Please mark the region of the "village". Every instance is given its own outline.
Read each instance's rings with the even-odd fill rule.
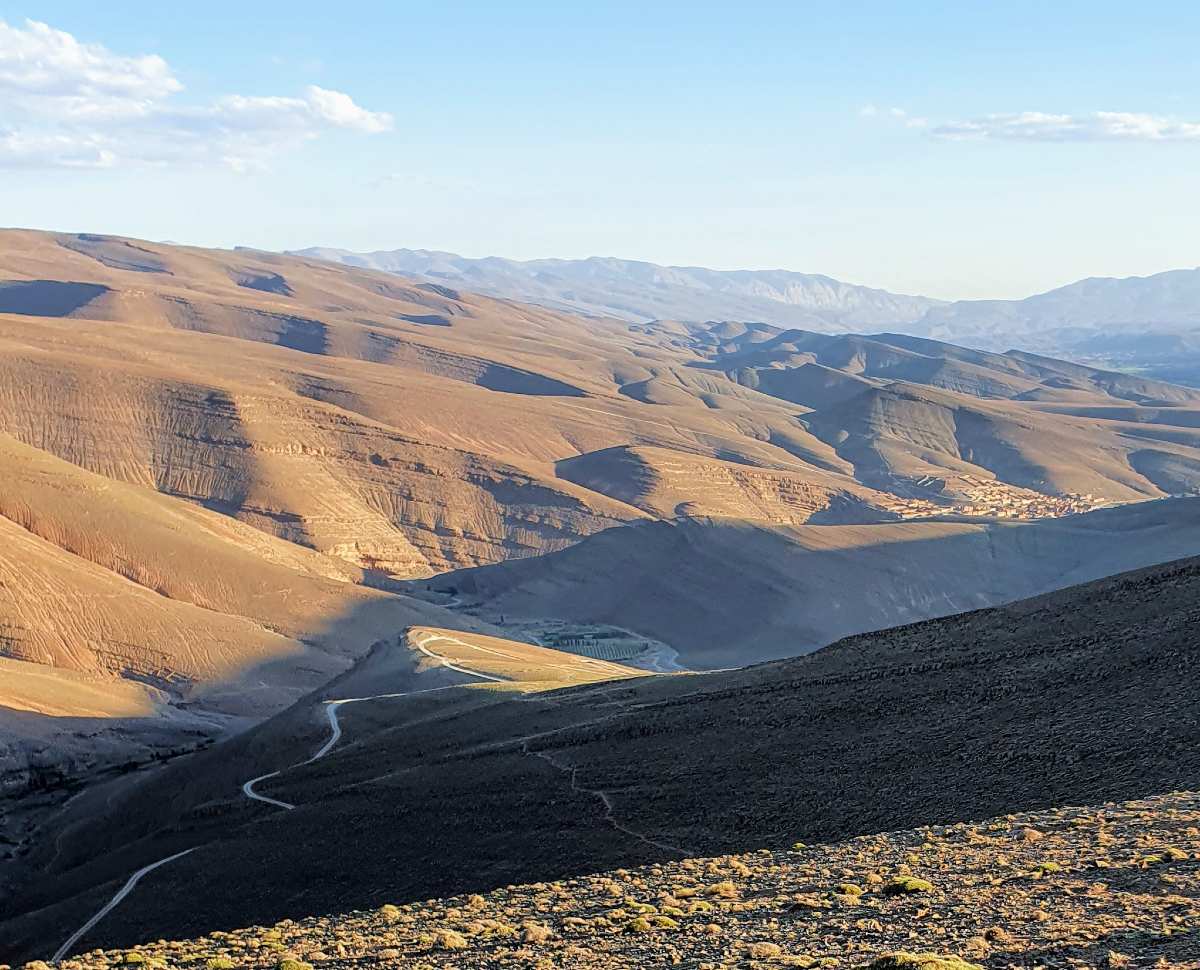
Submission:
[[[1108,500],[1088,494],[1049,495],[997,481],[965,475],[949,479],[921,478],[912,483],[912,491],[923,490],[928,494],[939,496],[939,500],[920,497],[897,496],[884,507],[904,520],[953,514],[977,517],[1029,520],[1059,517],[1087,512],[1112,503]]]

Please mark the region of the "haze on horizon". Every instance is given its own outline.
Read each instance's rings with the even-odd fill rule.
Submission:
[[[725,10],[672,3],[573,10],[533,2],[502,10],[475,2],[437,10],[415,5],[209,2],[201,9],[133,5],[99,8],[73,0],[8,4],[0,17],[0,200],[6,225],[110,233],[220,247],[388,249],[407,247],[516,258],[610,256],[719,269],[782,268],[937,298],[1020,298],[1085,277],[1144,275],[1200,264],[1194,230],[1200,210],[1194,175],[1200,147],[1200,69],[1193,51],[1200,11],[1189,3],[1009,5],[1000,13],[934,3],[916,11],[874,1],[846,10],[750,3],[732,25]],[[239,24],[215,39],[212,24]]]

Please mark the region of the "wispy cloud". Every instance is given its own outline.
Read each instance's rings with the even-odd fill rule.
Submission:
[[[392,116],[363,108],[342,92],[311,85],[298,96],[254,97],[232,94],[201,105],[180,103],[183,87],[165,60],[157,55],[123,56],[97,44],[82,43],[70,34],[31,20],[18,27],[0,20],[0,166],[42,168],[101,168],[127,164],[188,164],[221,163],[240,171],[264,167],[276,152],[336,128],[371,135],[392,129]]]
[[[908,128],[925,128],[928,124],[928,119],[910,114],[906,109],[899,107],[881,108],[873,104],[868,104],[859,109],[859,116],[865,118],[879,118],[902,124]]]
[[[1098,112],[1082,115],[1024,112],[1012,114],[996,114],[970,120],[936,125],[929,130],[934,137],[955,140],[1064,141],[1147,141],[1151,142],[1200,141],[1200,124],[1150,114],[1121,112]]]

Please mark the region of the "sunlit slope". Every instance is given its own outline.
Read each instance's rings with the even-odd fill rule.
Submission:
[[[65,551],[4,519],[0,519],[0,638],[7,656],[50,666],[142,680],[186,692],[199,683],[220,681],[278,661],[309,670],[308,677],[329,676],[339,668],[336,659],[243,617],[224,614],[168,598]]]
[[[614,448],[558,462],[558,476],[610,495],[660,518],[715,516],[797,525],[813,520],[852,521],[856,518],[884,517],[888,497],[818,466],[800,472],[760,468],[739,463],[658,448]]]
[[[0,706],[11,712],[28,712],[56,718],[99,718],[144,717],[152,715],[161,701],[161,692],[143,683],[129,680],[114,682],[106,678],[0,657],[0,681],[3,685]]]
[[[525,691],[539,691],[614,680],[621,680],[647,676],[645,672],[619,664],[517,641],[475,633],[429,627],[413,627],[407,632],[406,643],[419,655],[417,659],[423,664],[442,665],[464,672],[471,672],[486,678],[488,686]]]
[[[1024,353],[994,354],[898,334],[830,335],[743,324],[655,324],[642,329],[700,356],[694,366],[805,410],[798,422],[846,463],[859,481],[879,489],[904,491],[923,478],[944,479],[952,491],[958,475],[989,478],[1050,494],[1091,494],[1118,502],[1195,491],[1200,484],[1200,437],[1179,430],[1200,412],[1200,391]],[[1125,405],[1128,416],[1111,420],[1099,408]],[[1087,422],[1070,418],[1069,412],[1092,405]],[[685,385],[679,381],[657,393],[683,393]],[[1177,411],[1176,417],[1163,417],[1164,407]]]
[[[806,436],[783,412],[754,415],[755,427],[778,427],[783,448],[744,434],[747,414],[715,415],[701,405],[664,413],[618,393],[622,384],[651,376],[656,349],[619,328],[319,264],[249,253],[218,253],[114,240],[10,232],[3,263],[25,276],[26,297],[0,306],[0,342],[6,349],[4,428],[22,440],[96,472],[201,502],[274,534],[339,556],[356,565],[401,576],[543,552],[643,513],[555,476],[553,461],[635,440],[705,453],[728,452],[755,463],[803,466],[789,449]],[[286,282],[264,290],[250,282],[277,275]],[[810,448],[829,450],[809,435]]]
[[[641,513],[543,474],[479,454],[408,437],[375,422],[262,379],[260,371],[280,362],[255,359],[227,365],[238,346],[216,346],[195,358],[180,349],[162,366],[125,359],[124,347],[141,340],[139,332],[95,331],[99,345],[85,361],[68,352],[22,354],[18,343],[3,362],[4,430],[23,441],[100,474],[198,502],[271,534],[344,559],[355,566],[403,576],[424,574],[452,563],[491,561],[558,548],[584,535]],[[169,343],[189,341],[169,333]]]
[[[214,251],[98,236],[7,231],[0,236],[0,430],[95,473],[176,495],[374,573],[408,577],[556,551],[611,526],[639,518],[712,513],[796,524],[813,512],[855,522],[877,504],[872,489],[906,494],[917,478],[941,478],[951,499],[960,475],[997,479],[1047,493],[1078,492],[1117,502],[1200,488],[1200,442],[1163,418],[1163,401],[1182,413],[1199,414],[1194,392],[1039,358],[989,354],[891,335],[836,337],[741,323],[639,324],[569,315],[346,266],[244,250]],[[1101,407],[1116,402],[1137,413],[1120,421],[1053,412],[1052,404]]]
[[[148,489],[100,477],[0,434],[0,463],[6,484],[0,497],[0,525],[12,539],[4,552],[13,578],[7,588],[12,620],[5,647],[7,655],[86,672],[160,677],[188,693],[206,683],[241,677],[275,656],[308,656],[297,668],[313,667],[298,682],[310,688],[319,672],[335,671],[385,633],[435,612],[436,608],[357,585],[362,573],[341,561],[280,540],[220,514]],[[279,688],[290,679],[276,669],[267,679]]]
[[[879,488],[888,488],[898,480],[951,475],[979,475],[1049,494],[1090,494],[1120,501],[1132,501],[1174,492],[1194,490],[1200,475],[1200,434],[1144,428],[1136,435],[1117,424],[1103,424],[994,401],[967,401],[939,390],[897,383],[884,388],[873,388],[835,406],[805,417],[807,427],[854,467],[856,477]],[[1166,460],[1175,463],[1183,474],[1172,481],[1158,465]],[[1180,480],[1188,483],[1184,489],[1177,487]]]

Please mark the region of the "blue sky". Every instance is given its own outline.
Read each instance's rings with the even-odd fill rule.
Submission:
[[[940,297],[1019,297],[1088,275],[1139,275],[1200,264],[1200,57],[1200,5],[1192,3],[637,3],[290,3],[106,4],[43,1],[0,5],[0,224],[127,234],[213,246],[427,248],[516,257],[609,255],[720,268],[787,268]]]

